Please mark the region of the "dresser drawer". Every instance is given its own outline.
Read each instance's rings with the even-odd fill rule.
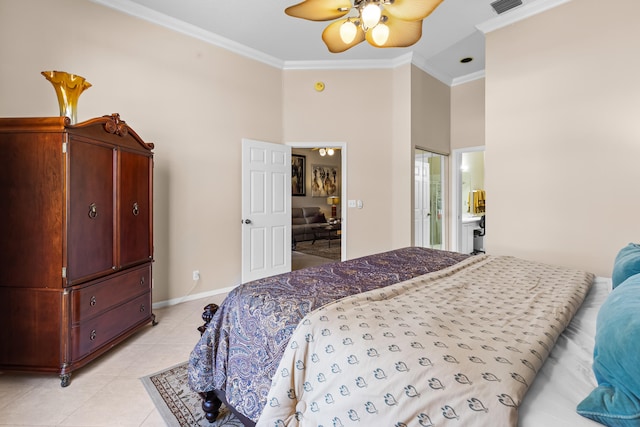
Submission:
[[[151,292],[148,292],[122,305],[107,311],[99,316],[82,322],[71,327],[71,356],[73,362],[90,353],[135,326],[147,320],[151,320],[152,313],[151,300]]]
[[[88,286],[73,290],[71,298],[72,316],[72,323],[74,324],[98,315],[111,308],[136,296],[150,291],[151,287],[151,265],[149,264],[140,268],[136,268],[121,274],[114,275],[105,280],[94,282]]]

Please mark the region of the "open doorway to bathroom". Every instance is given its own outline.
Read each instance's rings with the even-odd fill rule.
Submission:
[[[484,229],[480,230],[480,219],[486,214],[487,204],[484,178],[485,174],[484,147],[473,147],[462,149],[454,150],[453,155],[454,162],[452,172],[452,218],[454,218],[454,225],[452,229],[452,242],[454,242],[453,250],[465,253],[469,253],[480,250],[484,252]],[[478,233],[473,231],[479,231],[483,235],[481,241],[477,237]]]
[[[444,249],[443,231],[445,219],[443,197],[445,156],[418,148],[414,152],[414,245],[436,249]]]

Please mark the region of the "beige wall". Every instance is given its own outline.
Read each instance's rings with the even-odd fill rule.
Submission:
[[[640,198],[638,193],[640,148],[640,60],[638,53],[640,4],[637,0],[617,0],[604,3],[596,0],[575,0],[551,10],[486,35],[486,180],[490,217],[487,228],[486,247],[492,254],[509,254],[587,269],[599,275],[610,276],[614,257],[620,247],[640,238]]]
[[[301,70],[284,70],[284,140],[288,142],[342,142],[346,144],[347,166],[343,173],[343,182],[347,182],[347,199],[363,200],[363,209],[347,208],[347,257],[352,258],[391,249],[392,245],[392,207],[389,202],[393,193],[391,156],[394,139],[391,123],[393,111],[393,92],[391,83],[395,70],[381,69],[377,70],[319,70],[315,71]],[[317,92],[313,87],[318,80],[325,83],[325,91]]]
[[[0,0],[0,116],[56,116],[59,112],[54,89],[39,73],[43,70],[63,70],[84,76],[93,86],[80,96],[77,120],[118,112],[144,140],[155,143],[155,236],[154,301],[164,301],[210,290],[238,285],[241,274],[240,220],[241,216],[240,191],[241,141],[243,137],[272,141],[282,141],[282,71],[245,58],[197,40],[87,1]],[[191,272],[197,268],[201,273],[201,281],[193,282]]]
[[[412,67],[411,80],[411,137],[415,145],[430,151],[445,155],[450,153],[451,127],[451,91],[450,87],[424,72],[416,67]]]
[[[474,147],[485,146],[485,79],[483,78],[451,87],[451,150]]]
[[[242,137],[275,142],[344,142],[349,153],[347,198],[364,201],[364,209],[348,208],[347,258],[352,258],[411,244],[411,236],[411,117],[411,66],[407,64],[393,69],[334,71],[284,71],[88,1],[0,0],[0,94],[0,116],[53,116],[59,113],[53,88],[38,72],[53,69],[80,74],[94,85],[80,97],[78,121],[117,111],[145,140],[155,143],[155,233],[154,302],[172,300],[238,285],[241,276],[240,179]],[[316,80],[327,84],[323,93],[314,90]],[[191,272],[200,269],[201,280],[193,282]]]
[[[53,88],[38,72],[55,68],[83,75],[93,84],[80,98],[78,120],[117,112],[145,139],[156,144],[154,301],[164,301],[237,285],[240,281],[240,146],[242,137],[278,142],[339,142],[347,144],[347,198],[364,200],[364,209],[348,209],[347,257],[351,258],[411,244],[412,154],[414,144],[446,154],[453,148],[482,145],[486,113],[486,181],[491,213],[486,243],[491,253],[506,253],[586,268],[606,276],[618,247],[637,239],[640,229],[634,215],[639,209],[636,186],[640,179],[636,160],[640,157],[639,84],[640,58],[633,53],[640,35],[633,18],[638,15],[640,4],[633,0],[615,0],[615,7],[603,9],[595,0],[577,0],[487,35],[487,79],[449,88],[410,65],[378,70],[280,70],[87,1],[0,0],[0,116],[51,116],[59,113]],[[193,283],[190,272],[199,268],[202,280]],[[313,90],[316,80],[327,84],[323,93]]]
[[[391,143],[391,174],[387,177],[392,183],[392,192],[388,201],[391,211],[391,248],[399,248],[412,245],[413,239],[413,225],[412,221],[413,207],[413,150],[411,136],[412,108],[411,99],[412,76],[415,68],[411,65],[405,65],[394,70],[392,78],[392,109],[390,118],[393,136]]]

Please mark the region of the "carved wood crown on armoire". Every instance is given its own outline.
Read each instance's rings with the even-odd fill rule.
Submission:
[[[93,360],[149,323],[156,324],[152,309],[153,215],[153,144],[145,143],[116,113],[72,125],[67,117],[21,118],[0,118],[0,255],[0,370],[59,373],[62,387],[69,385],[71,372]]]

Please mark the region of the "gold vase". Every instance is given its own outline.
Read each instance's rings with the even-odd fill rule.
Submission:
[[[53,85],[57,95],[60,111],[60,116],[69,118],[71,124],[77,123],[77,105],[79,97],[84,90],[90,88],[91,84],[85,80],[85,78],[78,75],[60,71],[44,71],[40,73]]]

